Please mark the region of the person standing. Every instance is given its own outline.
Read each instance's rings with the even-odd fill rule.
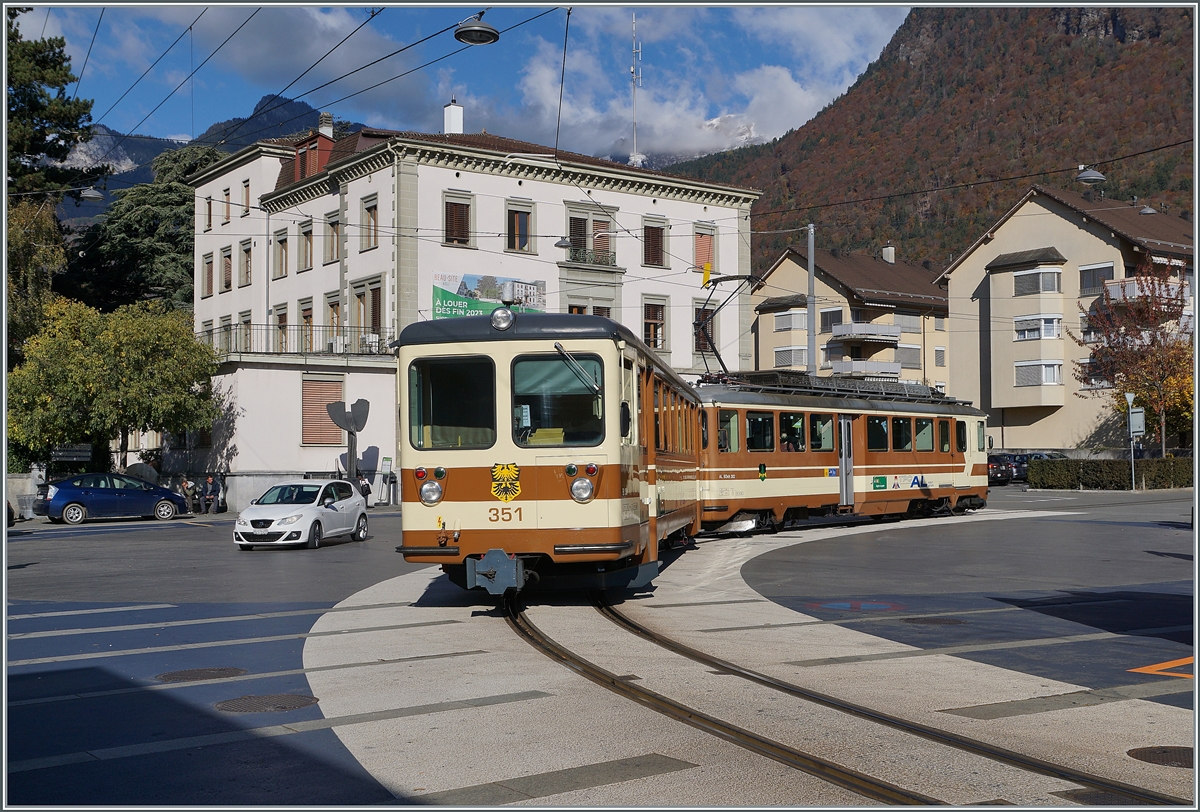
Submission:
[[[217,512],[221,488],[219,482],[216,481],[212,475],[208,475],[202,490],[202,498],[205,514],[213,514]]]
[[[366,501],[366,505],[368,508],[372,507],[370,496],[372,492],[372,489],[368,480],[361,472],[358,476],[358,483],[360,492]]]

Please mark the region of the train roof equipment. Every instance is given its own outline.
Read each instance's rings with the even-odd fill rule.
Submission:
[[[949,406],[970,406],[971,402],[952,398],[933,388],[919,384],[901,383],[896,381],[868,380],[830,376],[822,377],[789,370],[767,370],[717,374],[706,374],[699,379],[699,385],[719,385],[738,391],[906,402],[939,404]]]

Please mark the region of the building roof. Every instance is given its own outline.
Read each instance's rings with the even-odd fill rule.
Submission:
[[[1044,264],[1063,265],[1067,260],[1054,246],[1041,248],[999,255],[985,267],[988,271],[1011,270],[1024,267],[1033,267]]]
[[[890,263],[872,255],[862,254],[835,254],[829,250],[818,249],[813,252],[817,272],[824,273],[865,303],[889,305],[899,307],[919,307],[944,310],[948,307],[945,293],[933,283],[942,269],[930,260],[920,263],[901,261]],[[785,310],[805,303],[807,297],[802,294],[787,294],[766,299],[755,308],[759,312]],[[770,274],[789,256],[804,269],[808,267],[807,252],[790,246],[783,256],[756,283],[755,290],[761,290]]]
[[[982,235],[939,276],[937,281],[941,284],[969,256],[982,245],[989,241],[993,232],[1007,221],[1027,202],[1036,195],[1043,195],[1080,214],[1087,219],[1109,230],[1114,234],[1154,255],[1182,258],[1190,260],[1194,258],[1194,222],[1185,210],[1178,216],[1161,212],[1142,214],[1144,203],[1095,197],[1095,192],[1086,195],[1034,184],[1018,202]]]

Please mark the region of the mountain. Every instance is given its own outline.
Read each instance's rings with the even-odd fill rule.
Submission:
[[[670,166],[669,173],[763,190],[753,210],[753,270],[760,273],[801,236],[793,230],[815,222],[818,247],[875,252],[890,239],[901,257],[946,262],[963,251],[1034,183],[1081,190],[1074,180],[1079,164],[1097,165],[1108,181],[1096,188],[1108,197],[1166,204],[1172,212],[1191,208],[1193,176],[1193,9],[1189,8],[914,8],[880,56],[847,91],[806,124],[767,144],[753,145]]]

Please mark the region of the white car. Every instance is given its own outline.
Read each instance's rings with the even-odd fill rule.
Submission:
[[[275,484],[239,514],[234,527],[234,540],[240,550],[250,550],[255,546],[283,546],[306,544],[311,550],[320,547],[322,539],[346,534],[356,541],[364,541],[368,533],[365,499],[351,483],[343,480],[318,480],[304,479]]]

